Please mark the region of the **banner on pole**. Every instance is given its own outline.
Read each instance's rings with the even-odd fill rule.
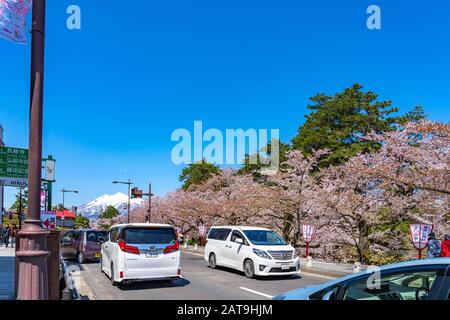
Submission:
[[[414,224],[410,225],[411,238],[413,243],[417,250],[422,250],[426,248],[428,244],[428,237],[431,232],[432,232],[433,228],[433,226],[428,224]]]
[[[199,226],[199,234],[201,237],[205,237],[207,232],[207,226],[201,225],[203,226]]]
[[[26,18],[31,8],[32,0],[0,0],[0,37],[17,43],[26,44],[27,42]]]
[[[302,225],[303,237],[304,241],[307,243],[313,242],[312,241],[313,239],[315,234],[316,228],[314,225]]]

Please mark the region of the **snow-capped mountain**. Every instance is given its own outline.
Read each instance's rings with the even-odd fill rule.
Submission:
[[[108,206],[112,206],[116,208],[122,215],[127,216],[127,206],[128,198],[126,194],[120,193],[115,193],[117,194],[109,195],[105,194],[82,206],[78,208],[78,213],[85,217],[89,218],[91,220],[97,220],[99,216]],[[144,201],[143,199],[131,199],[130,204],[131,210],[142,205]]]

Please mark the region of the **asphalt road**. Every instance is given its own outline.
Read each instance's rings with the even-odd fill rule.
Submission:
[[[278,277],[251,279],[247,279],[242,273],[229,269],[222,268],[214,270],[210,269],[200,253],[182,252],[182,274],[183,278],[171,283],[164,281],[143,282],[117,287],[112,286],[107,276],[101,272],[99,264],[95,263],[89,263],[82,266],[81,273],[98,300],[250,300],[269,299],[274,295],[300,287],[304,287],[329,281],[330,278],[305,273],[300,276],[288,277]]]

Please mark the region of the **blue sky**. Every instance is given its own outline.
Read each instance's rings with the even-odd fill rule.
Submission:
[[[447,0],[435,1],[335,0],[299,1],[229,0],[225,1],[185,0],[119,2],[103,0],[47,1],[47,24],[44,133],[44,155],[51,154],[57,159],[57,191],[63,187],[81,190],[79,195],[68,195],[67,205],[80,205],[102,194],[126,190],[122,187],[110,184],[113,179],[131,179],[142,188],[152,181],[155,193],[160,195],[179,187],[178,176],[182,168],[171,163],[170,155],[175,143],[171,142],[171,132],[178,128],[192,129],[194,120],[202,120],[205,128],[279,128],[282,140],[290,141],[303,121],[309,97],[319,92],[332,94],[356,82],[379,94],[381,99],[390,99],[405,112],[418,104],[423,105],[432,120],[450,121],[450,44],[450,4]],[[28,147],[29,64],[30,48],[0,40],[0,124],[4,127],[6,143],[11,146]],[[66,27],[66,8],[73,3],[79,5],[82,11],[82,31],[69,31]],[[382,30],[372,32],[366,28],[366,8],[371,4],[380,5],[382,12]],[[6,206],[12,203],[14,189],[8,188],[6,195]],[[61,202],[61,192],[55,194],[55,202]]]

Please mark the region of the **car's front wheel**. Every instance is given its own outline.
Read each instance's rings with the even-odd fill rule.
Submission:
[[[244,272],[246,277],[250,279],[254,278],[255,275],[254,264],[251,259],[247,259],[244,264]]]
[[[211,269],[216,269],[217,267],[216,255],[213,253],[211,253],[209,258],[209,262]]]

